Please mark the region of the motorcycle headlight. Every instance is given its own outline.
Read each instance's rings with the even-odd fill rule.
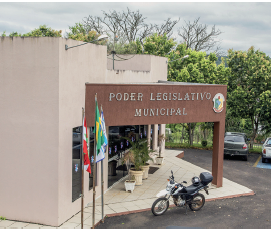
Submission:
[[[168,183],[167,187],[166,185],[166,190],[169,191],[170,190],[172,186]]]

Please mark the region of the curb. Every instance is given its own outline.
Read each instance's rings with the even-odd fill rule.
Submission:
[[[252,192],[240,194],[234,195],[232,195],[221,197],[209,199],[206,199],[206,202],[218,200],[224,199],[237,198],[235,197],[250,196],[255,195],[254,191],[250,191]],[[147,209],[143,209],[131,211],[116,213],[110,214],[108,214],[104,217],[111,217],[125,215],[130,214],[143,212],[147,211],[151,211],[151,208],[145,208]],[[176,205],[174,204],[170,205],[168,206],[170,207],[176,207]],[[102,220],[99,222],[100,223]]]

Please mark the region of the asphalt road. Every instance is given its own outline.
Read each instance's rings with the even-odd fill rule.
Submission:
[[[104,223],[97,226],[97,228],[162,228],[173,229],[190,227],[191,228],[271,228],[271,170],[261,168],[253,167],[259,156],[258,154],[249,154],[248,161],[243,161],[242,159],[235,157],[224,160],[223,176],[228,179],[250,188],[255,192],[255,196],[248,196],[229,199],[218,200],[206,202],[204,206],[200,211],[194,212],[189,209],[185,215],[185,208],[180,208],[176,207],[169,209],[163,216],[154,216],[150,211],[114,217],[107,217]],[[211,171],[212,165],[212,151],[185,149],[183,159],[194,164]]]

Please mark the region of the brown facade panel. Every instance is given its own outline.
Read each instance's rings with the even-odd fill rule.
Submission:
[[[97,92],[98,105],[103,107],[106,126],[131,125],[163,124],[178,123],[203,122],[219,122],[225,119],[226,98],[227,86],[223,85],[174,85],[156,83],[152,84],[86,84],[86,94],[85,103],[87,123],[91,126],[94,122],[95,106],[95,95]],[[221,108],[216,110],[216,102],[221,103]]]

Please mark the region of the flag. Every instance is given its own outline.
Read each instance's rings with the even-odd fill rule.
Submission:
[[[96,99],[95,119],[95,122],[94,129],[93,133],[95,134],[96,144],[96,157],[97,157],[104,142],[104,137],[102,129],[101,121],[101,117],[100,117],[97,101]],[[96,161],[97,163],[97,160]]]
[[[101,118],[100,116],[101,123],[101,127],[103,134],[104,138],[104,142],[101,147],[99,152],[96,158],[96,162],[98,162],[104,159],[105,157],[106,147],[108,143],[107,141],[107,137],[105,123],[103,112],[102,108],[101,110]]]
[[[89,146],[88,143],[88,138],[87,129],[86,118],[84,114],[83,123],[83,145],[84,161],[84,168],[87,172],[91,173],[91,169],[89,157],[88,153],[89,149],[88,151]]]

